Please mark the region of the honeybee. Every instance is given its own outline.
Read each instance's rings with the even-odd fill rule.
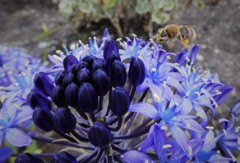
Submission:
[[[190,42],[196,39],[196,34],[193,28],[189,26],[185,25],[170,24],[162,28],[158,29],[158,32],[156,37],[158,42],[171,40],[172,39],[178,39],[183,47],[187,49],[188,49]]]

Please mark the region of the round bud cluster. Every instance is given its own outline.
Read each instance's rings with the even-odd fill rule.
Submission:
[[[113,141],[112,135],[107,123],[100,121],[95,121],[94,118],[105,118],[97,116],[97,114],[104,109],[107,115],[111,111],[111,115],[120,118],[127,113],[130,105],[130,96],[128,91],[124,87],[128,77],[131,85],[135,87],[143,82],[145,75],[145,70],[143,62],[137,58],[133,58],[132,57],[127,77],[127,68],[120,58],[118,46],[116,42],[112,40],[108,40],[105,46],[103,54],[103,58],[98,58],[93,55],[86,55],[78,60],[74,55],[68,54],[63,60],[63,70],[57,73],[53,79],[46,73],[40,72],[42,73],[37,74],[34,80],[35,88],[29,93],[28,98],[29,105],[34,109],[33,118],[35,125],[45,131],[50,131],[52,130],[63,133],[73,133],[76,126],[76,114],[75,117],[70,109],[74,109],[82,118],[87,119],[86,113],[93,118],[94,123],[88,130],[88,141],[95,146],[103,148]],[[103,106],[103,99],[107,99],[108,106]],[[99,136],[95,137],[97,132]]]

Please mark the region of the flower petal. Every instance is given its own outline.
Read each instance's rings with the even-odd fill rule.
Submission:
[[[6,140],[7,138],[8,143],[16,147],[20,147],[29,146],[32,142],[32,141],[31,137],[24,133],[20,130],[16,128],[9,128],[7,131],[6,136]]]
[[[183,151],[187,153],[188,151],[188,147],[190,146],[188,140],[187,136],[186,135],[183,130],[176,126],[172,125],[173,126],[169,126],[169,129],[171,133],[178,143],[180,147],[181,147]]]
[[[148,135],[143,141],[140,146],[138,150],[142,151],[146,151],[150,149],[153,145],[153,131],[154,125],[152,125],[149,131]]]
[[[149,162],[149,163],[153,162],[147,154],[143,152],[140,152],[136,150],[132,150],[125,152],[122,156],[121,154],[121,159],[122,159],[127,163],[144,163]]]
[[[240,115],[240,100],[238,100],[231,109],[231,114],[235,114],[233,115],[238,116]]]
[[[159,117],[159,115],[156,109],[153,105],[146,103],[142,102],[140,103],[134,104],[130,106],[129,111],[132,112],[136,112],[144,115],[155,120],[157,120]]]
[[[7,147],[3,147],[1,148],[0,149],[0,161],[3,161],[10,157],[12,153],[13,152],[11,148]]]

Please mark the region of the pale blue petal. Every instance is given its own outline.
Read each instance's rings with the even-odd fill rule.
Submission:
[[[207,116],[205,112],[202,108],[201,106],[195,104],[194,103],[193,108],[196,112],[197,113],[199,113],[202,119],[202,121],[200,123],[204,128],[207,124],[208,120]]]
[[[159,115],[156,109],[153,105],[146,103],[142,102],[140,103],[134,104],[130,106],[129,111],[132,112],[136,112],[144,115],[155,120],[157,120],[159,117]]]
[[[186,115],[190,113],[192,111],[193,107],[192,102],[187,98],[185,98],[180,105],[179,108],[181,108],[180,113]]]
[[[144,92],[148,87],[149,89],[148,83],[146,82],[148,82],[146,78],[143,83],[138,86],[137,85],[136,93],[139,93]]]
[[[233,115],[238,116],[240,115],[240,100],[238,100],[231,109],[231,114],[235,114]]]
[[[180,83],[178,83],[180,82],[175,79],[171,78],[170,79],[166,81],[167,85],[169,85],[177,89],[177,90],[180,95],[184,95],[185,93],[185,91],[183,87]]]
[[[209,130],[205,138],[205,140],[202,150],[209,151],[210,151],[214,148],[215,148],[217,140],[217,139],[214,138],[214,132],[211,130]]]
[[[175,105],[178,104],[179,104],[179,103],[181,99],[181,97],[177,94],[176,94],[171,98],[170,103],[168,107],[171,108]],[[179,109],[176,109],[176,113],[177,111]]]
[[[169,129],[171,133],[178,143],[180,147],[181,147],[184,152],[188,153],[188,147],[190,146],[188,140],[187,136],[186,135],[183,130],[176,126],[172,125],[173,126],[169,126]]]
[[[198,122],[195,121],[191,119],[187,120],[184,121],[185,126],[181,127],[192,131],[194,131],[198,133],[203,134],[205,131]]]
[[[14,121],[15,122],[14,125],[18,125],[23,123],[24,122],[32,119],[32,115],[33,111],[30,107],[26,107],[22,108],[22,109],[17,115]]]
[[[161,87],[159,85],[159,87],[151,83],[149,83],[149,87],[150,89],[155,103],[160,103],[162,101],[162,97],[163,91]],[[157,95],[160,101],[157,101],[154,97]]]
[[[166,98],[166,99],[170,101],[171,97],[172,99],[173,94],[172,90],[167,86],[164,86],[163,89],[163,93]]]
[[[24,133],[20,130],[16,128],[9,128],[7,131],[6,135],[6,139],[10,145],[11,144],[12,146],[19,147],[23,147],[31,145],[32,141],[31,137],[28,135]]]
[[[208,161],[210,163],[228,163],[231,162],[229,161],[233,159],[227,158],[216,154],[212,156]]]
[[[153,162],[147,154],[143,152],[140,152],[136,150],[132,150],[125,152],[122,156],[121,154],[121,159],[125,161],[127,163],[147,163],[145,162],[151,163]]]

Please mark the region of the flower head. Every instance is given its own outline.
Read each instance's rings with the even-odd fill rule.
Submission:
[[[57,139],[32,132],[27,133],[35,139],[54,144],[64,145],[63,152],[49,154],[23,154],[18,156],[16,160],[34,160],[49,157],[52,161],[93,162],[152,162],[156,161],[165,162],[206,162],[233,160],[231,151],[236,150],[239,146],[235,145],[239,137],[238,132],[234,132],[232,127],[225,127],[218,136],[211,126],[207,126],[209,122],[209,117],[213,117],[217,106],[222,103],[232,90],[230,86],[220,82],[217,75],[195,67],[196,57],[200,47],[196,44],[190,50],[183,50],[177,55],[166,51],[159,45],[152,40],[146,42],[134,36],[132,40],[127,37],[125,41],[119,39],[115,41],[109,37],[108,31],[105,31],[101,42],[96,38],[89,38],[89,46],[82,43],[69,49],[65,48],[65,53],[57,51],[57,55],[48,56],[53,65],[50,69],[39,71],[34,79],[32,89],[26,98],[21,93],[25,91],[16,91],[14,98],[18,96],[25,98],[33,110],[33,123],[40,129],[46,132],[53,132],[62,138]],[[5,114],[2,122],[2,135],[8,135],[9,129],[19,125],[18,121],[13,123],[5,118],[12,114]],[[18,87],[22,89],[31,85],[19,82]],[[231,111],[234,116],[238,115],[237,104]],[[224,157],[219,153],[219,149],[225,150],[223,154],[228,156]],[[20,109],[14,109],[19,111],[15,117],[25,112]],[[23,114],[21,122],[27,119],[25,114]],[[206,110],[212,110],[212,115],[208,115]],[[220,120],[227,124],[229,120]],[[230,135],[225,135],[226,131]],[[69,149],[71,153],[66,153]],[[25,106],[21,103],[21,107]]]

